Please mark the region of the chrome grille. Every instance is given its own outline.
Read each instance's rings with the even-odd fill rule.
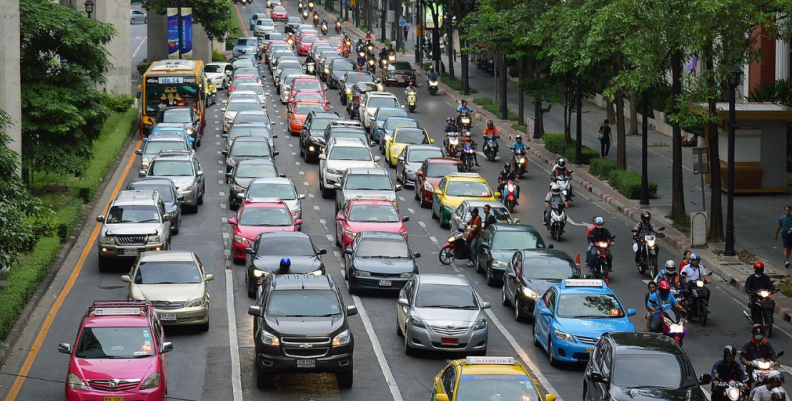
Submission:
[[[576,336],[578,341],[584,344],[586,344],[593,345],[597,343],[597,339],[596,338],[581,336]]]
[[[160,309],[164,310],[179,309],[183,308],[185,304],[184,302],[168,301],[150,301],[154,308]]]
[[[292,345],[309,344],[307,343],[314,344],[330,344],[330,337],[282,337],[282,342],[286,345]]]
[[[431,330],[438,334],[442,335],[453,336],[457,336],[462,335],[466,333],[470,330],[470,327],[441,326],[430,326]]]
[[[146,243],[147,237],[146,235],[120,235],[115,237],[117,244],[122,245],[142,245]]]
[[[286,356],[304,358],[316,358],[325,356],[329,352],[329,348],[325,347],[321,347],[317,348],[284,348],[284,353]]]
[[[111,391],[123,391],[132,390],[138,387],[139,382],[140,384],[140,379],[113,379],[111,380],[87,380],[89,386],[96,390]]]

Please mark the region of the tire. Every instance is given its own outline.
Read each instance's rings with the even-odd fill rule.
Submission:
[[[551,337],[548,337],[548,347],[547,349],[549,360],[550,365],[554,367],[558,367],[559,366],[559,362],[554,356],[554,346]]]
[[[432,219],[437,220],[439,219],[434,212],[434,208],[432,208],[431,213],[431,215]]]
[[[396,332],[397,336],[401,337],[405,336],[404,335],[400,326],[398,323],[398,319],[397,321],[397,328]]]
[[[198,197],[197,202],[198,205],[203,205],[204,201],[204,199],[205,187],[204,189],[200,196]]]
[[[507,295],[506,288],[506,284],[505,280],[504,280],[502,288],[502,305],[507,307],[511,305],[511,303],[508,298]]]
[[[259,389],[265,389],[271,387],[272,383],[272,377],[269,373],[264,371],[259,367],[256,361],[256,384]]]
[[[552,234],[553,238],[557,241],[560,241],[561,232],[562,232],[561,228],[557,225],[553,225],[552,229],[553,235]]]
[[[403,346],[405,354],[409,356],[415,356],[417,351],[410,347],[409,343],[409,339],[406,333],[405,332],[404,339],[404,346]]]
[[[657,257],[656,255],[653,255],[649,257],[648,265],[648,269],[651,279],[655,278],[658,272],[658,268]]]
[[[772,317],[767,315],[768,314],[763,313],[764,327],[765,333],[768,339],[772,337],[773,329]]]
[[[248,289],[247,292],[248,297],[255,300],[256,294],[255,284],[254,286],[252,282],[247,284]]]
[[[513,201],[509,201],[507,200],[505,205],[510,214],[513,214],[514,207],[514,203]]]
[[[523,322],[527,321],[525,314],[522,311],[522,306],[520,303],[519,298],[516,294],[515,296],[514,305],[515,315],[514,313],[515,319],[515,321],[519,322]]]
[[[414,188],[414,200],[419,201],[421,201],[421,205],[423,208],[423,201],[422,203],[421,198],[419,195],[417,181]]]
[[[148,17],[144,18],[144,22],[142,23],[147,24],[147,18]]]
[[[132,18],[130,24],[135,24],[135,20],[136,19]]]
[[[455,260],[454,249],[449,246],[447,247],[444,246],[439,253],[439,261],[444,265],[448,265],[452,264]]]
[[[701,326],[706,326],[708,320],[708,316],[707,309],[703,301],[699,301],[699,310],[698,310],[700,322]]]
[[[100,272],[106,272],[112,269],[112,263],[109,258],[104,258],[100,256],[98,259],[98,268]]]
[[[486,269],[482,268],[478,262],[478,257],[477,259],[474,263],[475,265],[476,272],[480,274],[487,274],[487,273]]]
[[[539,348],[541,347],[541,343],[538,340],[538,333],[536,325],[536,324],[535,320],[532,327],[532,331],[533,343],[535,347]]]
[[[353,369],[353,364],[354,363],[350,362],[349,367],[350,369],[346,371],[336,373],[336,378],[339,388],[347,389],[352,387],[353,383],[354,374]]]

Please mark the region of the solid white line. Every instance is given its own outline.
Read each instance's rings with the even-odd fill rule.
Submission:
[[[243,401],[241,379],[241,373],[238,349],[239,349],[236,326],[234,306],[233,287],[233,275],[231,269],[226,269],[226,301],[228,320],[231,359],[232,363],[231,367],[233,398],[236,401]]]
[[[148,37],[144,37],[143,39],[137,47],[136,49],[133,53],[131,57],[133,60],[139,51],[144,43],[146,42],[147,38]]]
[[[372,343],[373,348],[379,364],[384,375],[390,391],[393,397],[394,401],[403,401],[403,399],[395,379],[387,362],[380,343],[365,309],[360,298],[356,295],[353,295],[352,297],[358,309],[359,314],[368,335]]]

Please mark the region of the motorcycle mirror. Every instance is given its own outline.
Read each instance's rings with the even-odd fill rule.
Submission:
[[[665,227],[661,227],[657,230],[660,231],[664,231],[665,229]]]
[[[712,378],[710,374],[701,374],[699,377],[699,384],[701,385],[705,385],[710,383]]]

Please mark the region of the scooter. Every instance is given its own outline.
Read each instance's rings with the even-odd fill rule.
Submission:
[[[604,280],[608,280],[608,275],[612,268],[612,258],[610,248],[611,243],[607,241],[594,242],[595,252],[595,257],[593,262],[592,273],[597,277]]]
[[[650,279],[654,279],[658,274],[658,263],[659,247],[657,243],[657,238],[662,238],[666,236],[663,233],[659,232],[655,234],[646,235],[642,238],[638,238],[637,231],[633,231],[633,252],[638,252],[638,247],[641,246],[641,257],[639,263],[638,270],[640,274],[645,274],[648,270]],[[662,232],[666,227],[662,227],[657,230]]]
[[[383,57],[383,58],[380,59],[380,68],[384,71],[387,67],[388,63],[388,59],[387,59]]]
[[[439,87],[439,82],[437,79],[433,80],[432,79],[428,79],[428,90],[431,95],[433,95],[437,94]]]
[[[461,129],[464,129],[469,131],[471,128],[472,121],[470,116],[468,112],[464,111],[459,117],[459,125]]]
[[[358,53],[357,64],[359,68],[360,69],[361,69],[365,68],[366,62],[366,55],[364,51],[359,51]]]
[[[322,22],[321,29],[322,35],[327,35],[328,31],[328,25],[326,21],[324,22]]]
[[[373,58],[369,58],[367,63],[368,65],[368,70],[373,76],[376,72],[376,60]]]
[[[768,383],[770,377],[776,372],[774,369],[774,362],[768,359],[756,359],[751,361],[750,366],[750,377],[755,389],[755,388]],[[776,353],[776,358],[779,358],[784,355],[784,351]],[[753,390],[750,394],[753,395]]]
[[[664,311],[663,314],[663,334],[671,338],[681,347],[683,343],[685,332],[686,321],[684,317],[684,312],[672,308]]]
[[[318,13],[314,13],[313,18],[313,24],[314,26],[318,26],[320,21]]]
[[[555,239],[556,241],[560,241],[560,236],[564,233],[564,229],[567,222],[567,216],[564,209],[557,204],[553,204],[555,205],[551,205],[550,214],[550,227],[551,237]]]
[[[307,19],[309,16],[309,12],[307,10],[303,10],[302,12],[302,16],[303,20],[307,20]]]
[[[447,132],[446,135],[446,145],[443,150],[446,157],[450,157],[457,158],[460,150],[459,145],[459,132]]]
[[[469,142],[464,145],[462,152],[464,156],[462,162],[463,167],[466,172],[470,172],[475,164],[475,154],[476,150]]]
[[[314,75],[315,75],[315,63],[311,62],[307,62],[309,63],[306,63],[306,70],[307,74]]]
[[[524,176],[527,172],[527,166],[526,149],[531,149],[527,147],[518,151],[514,151],[512,156],[513,160],[513,164],[515,171],[520,177]],[[515,150],[511,146],[510,149]]]
[[[341,26],[342,26],[341,22],[340,21],[336,21],[335,26],[335,32],[338,34],[340,34],[342,30]],[[347,43],[347,46],[349,46],[349,43]]]
[[[747,400],[745,392],[747,391],[743,383],[733,380],[726,382],[723,381],[718,378],[714,378],[714,382],[716,379],[720,383],[712,386],[714,387],[713,392],[718,391],[722,391],[723,393],[729,401],[740,401]]]
[[[466,228],[464,224],[460,224],[455,232],[449,236],[445,245],[441,249],[439,253],[439,261],[445,265],[450,265],[457,259],[466,259],[470,258],[470,247],[467,241],[470,235],[470,231]]]
[[[555,177],[551,180],[558,185],[560,189],[562,194],[566,197],[569,202],[573,196],[571,189],[571,177],[572,171],[569,171],[569,175],[566,175]]]
[[[309,1],[308,4],[308,6],[311,12],[312,11],[314,10],[314,3],[313,1]]]
[[[501,195],[502,197],[501,201],[506,207],[510,214],[512,214],[514,210],[516,203],[516,185],[512,180],[508,180],[504,187]]]
[[[409,112],[414,112],[417,106],[417,95],[416,91],[410,90],[406,92],[406,101],[408,108]]]
[[[773,329],[773,316],[775,309],[775,301],[770,296],[774,292],[767,290],[762,290],[755,293],[759,298],[757,302],[761,309],[761,314],[758,318],[756,323],[761,323],[764,327],[765,334],[767,338],[771,338]],[[743,312],[749,322],[754,323],[751,316],[750,310]]]
[[[496,136],[492,135],[490,136],[484,136],[484,141],[483,152],[487,159],[493,162],[496,160],[497,154],[499,150],[499,145]]]
[[[699,279],[694,281],[689,281],[688,285],[690,293],[688,312],[689,310],[688,319],[698,319],[701,326],[706,326],[708,318],[708,305],[707,296],[709,291],[704,280]],[[684,277],[687,273],[682,273]]]

